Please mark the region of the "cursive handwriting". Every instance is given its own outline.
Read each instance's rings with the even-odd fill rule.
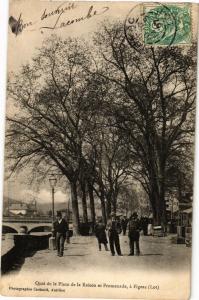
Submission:
[[[46,9],[45,9],[41,16],[41,21],[43,21],[43,20],[48,18],[52,16],[58,15],[58,16],[66,12],[67,11],[71,10],[76,8],[76,4],[73,2],[68,4],[64,6],[63,7],[64,3],[63,3],[56,8],[56,9],[49,12],[48,13]]]
[[[63,15],[65,12],[76,8],[76,4],[73,2],[70,3],[64,6],[64,4],[59,5],[56,9],[51,11],[47,11],[47,9],[44,9],[43,13],[41,14],[40,19],[41,24],[47,19],[51,17],[56,16],[55,19],[53,17],[53,24],[50,26],[41,26],[40,28],[42,34],[44,29],[52,30],[56,29],[63,28],[72,24],[85,21],[90,19],[96,16],[101,15],[108,11],[110,7],[104,7],[96,9],[95,10],[93,4],[89,7],[87,12],[83,15],[78,17],[74,17],[66,20],[63,19]],[[10,16],[9,20],[9,24],[12,31],[16,36],[24,30],[32,26],[38,22],[34,22],[30,21],[26,23],[24,22],[22,18],[22,14],[21,13],[18,19],[16,19],[12,16]],[[34,30],[36,30],[35,27]]]
[[[16,36],[20,33],[25,29],[28,27],[32,26],[33,24],[32,22],[24,23],[23,18],[22,20],[22,15],[21,13],[19,17],[17,21],[13,16],[10,16],[9,20],[9,24],[12,31]]]
[[[59,14],[57,19],[55,21],[53,25],[54,26],[43,26],[39,29],[48,29],[52,30],[65,27],[73,24],[76,23],[83,21],[85,21],[95,16],[104,14],[105,12],[109,10],[109,7],[103,7],[99,10],[94,10],[93,6],[90,6],[86,15],[79,17],[71,19],[69,19],[66,21],[60,21],[60,18],[63,13],[63,12]]]

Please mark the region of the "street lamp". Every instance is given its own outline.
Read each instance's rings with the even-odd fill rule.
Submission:
[[[54,250],[56,249],[56,244],[54,234],[54,220],[55,216],[54,211],[54,201],[55,187],[57,183],[57,179],[54,174],[51,174],[49,178],[49,182],[52,189],[52,230],[53,234],[49,239],[49,249]]]
[[[104,200],[104,208],[105,212],[104,210],[104,216],[105,220],[104,221],[106,225],[108,218],[109,220],[108,209],[108,203],[106,197]]]
[[[50,174],[49,181],[50,185],[52,189],[52,221],[54,224],[54,215],[55,217],[54,210],[54,201],[55,187],[57,183],[57,179],[53,173],[51,176]]]

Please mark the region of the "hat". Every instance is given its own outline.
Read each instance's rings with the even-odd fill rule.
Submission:
[[[62,217],[62,215],[61,211],[57,211],[57,217]]]
[[[132,217],[138,217],[137,211],[136,213],[135,211],[132,215]]]

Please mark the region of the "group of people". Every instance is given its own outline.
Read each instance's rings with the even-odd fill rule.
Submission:
[[[98,242],[99,250],[102,251],[101,245],[103,244],[106,251],[109,251],[108,246],[108,241],[109,239],[109,244],[112,257],[117,253],[120,257],[122,255],[119,236],[122,232],[124,236],[128,228],[129,245],[130,249],[129,256],[134,255],[136,247],[136,255],[140,255],[140,248],[139,244],[140,232],[143,228],[141,223],[136,212],[134,212],[129,219],[124,216],[121,220],[117,218],[115,214],[111,214],[111,216],[106,225],[103,223],[102,219],[99,219],[94,228],[95,234]],[[61,212],[57,212],[57,218],[53,225],[54,225],[53,232],[54,230],[54,235],[56,239],[56,247],[58,256],[62,257],[64,252],[64,246],[66,239],[68,244],[70,241],[70,233],[69,226],[67,220],[63,217]],[[108,234],[108,239],[107,238]]]
[[[129,219],[128,219],[124,217],[121,221],[117,219],[115,214],[112,214],[110,219],[108,220],[107,225],[103,224],[102,219],[99,220],[95,227],[95,234],[98,241],[99,249],[101,252],[101,244],[103,244],[105,248],[106,251],[108,251],[108,245],[107,247],[108,242],[107,238],[106,231],[108,232],[108,236],[111,254],[113,256],[114,256],[116,252],[119,256],[123,256],[122,255],[120,244],[119,234],[123,232],[123,235],[127,234],[126,233],[127,228],[128,228],[128,232],[129,242],[130,251],[129,256],[133,256],[135,252],[134,251],[136,247],[136,254],[139,255],[140,253],[139,240],[140,236],[140,232],[142,229],[140,221],[136,212],[134,212]]]

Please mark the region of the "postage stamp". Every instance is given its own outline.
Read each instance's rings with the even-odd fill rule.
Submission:
[[[171,4],[167,5],[162,3],[157,5],[143,4],[143,39],[145,45],[179,45],[190,44],[192,39],[191,13],[191,6],[188,4],[176,5],[178,4]]]

